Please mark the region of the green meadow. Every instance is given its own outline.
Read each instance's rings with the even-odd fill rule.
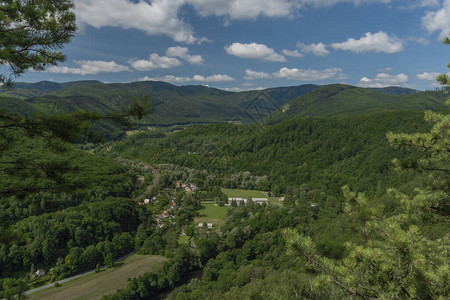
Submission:
[[[90,300],[99,299],[104,295],[114,293],[117,289],[125,286],[127,279],[137,277],[147,272],[158,271],[167,259],[161,256],[145,255],[135,254],[116,264],[115,268],[104,269],[97,273],[93,273],[62,284],[60,287],[53,287],[31,294],[26,298],[31,300],[38,299],[66,300],[77,299]]]
[[[228,208],[214,204],[210,203],[206,204],[202,204],[204,208],[202,208],[199,212],[199,217],[195,218],[194,220],[194,224],[198,226],[198,223],[212,223],[216,226],[220,226],[224,223],[227,213]]]
[[[228,196],[229,197],[233,197],[248,198],[246,199],[253,198],[267,198],[267,195],[260,191],[254,190],[234,189],[228,189],[222,188],[222,192]]]

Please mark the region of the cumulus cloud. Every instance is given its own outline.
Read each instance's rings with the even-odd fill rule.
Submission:
[[[402,73],[395,75],[393,75],[385,73],[378,73],[374,78],[362,77],[359,82],[358,86],[370,88],[380,88],[390,86],[406,86],[406,85],[409,80],[408,76]]]
[[[385,67],[387,68],[379,69],[377,70],[380,72],[388,72],[392,71],[392,68],[390,67]]]
[[[94,75],[100,73],[114,73],[128,71],[132,71],[128,66],[120,65],[113,61],[104,61],[82,60],[76,60],[72,62],[80,66],[76,68],[61,66],[53,66],[47,69],[45,72],[53,73],[68,74],[75,74],[84,76],[85,75]]]
[[[424,72],[420,74],[417,74],[416,76],[419,80],[428,81],[436,81],[436,77],[442,73],[434,72]]]
[[[203,59],[201,55],[191,55],[188,53],[189,51],[187,47],[184,47],[176,46],[174,47],[169,47],[166,52],[166,55],[172,57],[178,57],[183,59],[192,64],[202,65],[203,63]]]
[[[430,44],[429,40],[426,39],[422,37],[408,37],[407,41],[408,40],[410,42],[416,43],[418,44],[425,45],[425,46]]]
[[[216,74],[214,75],[209,76],[205,77],[200,75],[194,75],[193,77],[193,81],[202,82],[221,82],[234,81],[235,79],[227,75],[221,74]]]
[[[283,17],[290,16],[295,8],[300,7],[302,1],[282,0],[229,0],[225,1],[221,0],[188,0],[185,1],[195,7],[199,13],[203,16],[215,15],[216,16],[224,16],[234,20],[254,19],[260,16],[271,17]]]
[[[293,68],[291,69],[284,67],[278,71],[272,74],[278,78],[284,78],[292,80],[309,81],[314,81],[330,79],[344,79],[345,77],[341,68],[330,68],[322,70],[303,69]]]
[[[422,25],[427,29],[430,34],[436,31],[440,31],[438,39],[442,40],[447,36],[450,31],[450,0],[444,0],[442,7],[435,11],[430,11],[426,13],[426,14],[422,19]]]
[[[225,49],[228,54],[243,58],[249,58],[258,59],[263,61],[276,62],[286,62],[286,58],[282,55],[278,54],[272,49],[263,44],[252,43],[248,44],[234,43],[229,46],[225,46]]]
[[[246,75],[246,76],[243,78],[247,80],[264,79],[268,79],[272,77],[270,74],[263,72],[259,72],[248,69],[245,71]]]
[[[340,2],[351,2],[356,5],[363,4],[368,4],[377,2],[386,3],[390,3],[392,0],[226,0],[186,0],[186,3],[191,4],[201,15],[206,16],[214,15],[226,17],[232,20],[254,19],[260,16],[267,17],[290,17],[295,16],[296,12],[299,10],[313,6],[314,7],[328,7],[336,4]]]
[[[278,18],[289,18],[297,16],[300,10],[311,7],[328,7],[341,2],[351,2],[356,5],[363,4],[368,4],[376,2],[388,3],[392,0],[229,0],[225,1],[220,0],[111,0],[74,0],[78,26],[82,28],[87,25],[97,28],[109,26],[127,29],[135,29],[145,32],[150,35],[166,35],[178,42],[193,43],[200,43],[208,39],[196,37],[190,24],[180,18],[180,12],[185,5],[189,5],[198,13],[203,16],[216,16],[225,18],[224,24],[228,24],[233,20],[242,20],[255,19],[259,17]]]
[[[334,49],[341,50],[345,50],[352,51],[358,53],[375,51],[374,52],[390,53],[390,54],[399,52],[403,50],[403,42],[398,38],[394,36],[390,36],[386,33],[381,31],[373,34],[369,32],[359,39],[358,40],[351,38],[344,42],[340,43],[333,43],[332,46]]]
[[[321,43],[314,44],[314,43],[307,45],[299,42],[298,41],[297,46],[302,52],[307,53],[311,53],[316,56],[324,56],[322,57],[329,55],[330,52],[327,50],[325,44]]]
[[[263,90],[267,88],[265,87],[248,87],[244,88],[240,87],[233,87],[231,88],[223,88],[221,89],[226,91],[233,92],[241,92],[246,91]]]
[[[227,75],[223,74],[217,74],[209,76],[195,75],[192,77],[179,77],[171,75],[168,75],[160,77],[150,77],[146,76],[138,79],[140,81],[157,81],[174,82],[178,83],[193,82],[224,82],[235,81],[235,79]]]
[[[324,7],[328,7],[336,4],[342,2],[349,2],[355,4],[355,5],[368,4],[379,2],[388,4],[392,2],[392,0],[301,0],[297,2],[301,2],[305,5],[313,5],[319,7],[319,6]]]
[[[149,56],[149,60],[130,60],[129,63],[133,68],[139,71],[149,71],[155,69],[167,69],[178,66],[182,64],[182,62],[176,58],[173,57],[161,56],[155,53],[154,53]]]
[[[185,4],[186,0],[155,0],[150,2],[142,1],[137,2],[126,0],[75,0],[75,7],[79,26],[89,25],[98,28],[107,26],[118,27],[128,29],[138,29],[150,35],[164,34],[179,42],[192,43],[199,42],[203,39],[196,38],[189,24],[183,23],[178,17],[178,13],[181,7]]]
[[[292,51],[288,50],[282,50],[282,53],[287,56],[299,58],[301,58],[305,56],[297,50]]]

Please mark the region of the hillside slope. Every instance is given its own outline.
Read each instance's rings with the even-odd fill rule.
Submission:
[[[396,95],[375,91],[371,89],[360,88],[347,85],[335,84],[321,87],[311,92],[301,96],[289,102],[277,111],[264,119],[267,124],[273,124],[292,119],[308,116],[339,116],[362,115],[373,112],[404,110],[416,111],[433,110],[445,110],[445,94],[441,92],[419,92],[402,95]]]
[[[261,91],[231,92],[203,86],[177,86],[162,82],[137,82],[122,84],[105,84],[95,81],[79,81],[59,84],[50,82],[30,83],[17,83],[14,88],[0,91],[0,98],[8,98],[7,102],[13,107],[22,106],[27,103],[36,109],[48,113],[58,113],[75,111],[80,109],[104,112],[123,109],[129,105],[134,97],[141,98],[143,94],[147,94],[152,105],[153,113],[141,121],[139,125],[166,125],[196,123],[227,122],[251,122],[267,115],[276,110],[290,100],[317,88],[315,85],[306,85],[290,87],[274,88]],[[29,108],[25,113],[29,113]]]

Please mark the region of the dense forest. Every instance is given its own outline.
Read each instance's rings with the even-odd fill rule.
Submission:
[[[120,140],[98,145],[84,141],[75,145],[65,143],[50,145],[47,137],[19,135],[13,131],[4,132],[11,142],[3,147],[2,155],[10,161],[2,171],[2,192],[1,213],[3,242],[0,249],[1,275],[0,293],[5,297],[21,292],[26,285],[34,286],[102,266],[113,267],[116,259],[134,250],[140,254],[164,255],[170,259],[159,272],[146,274],[128,281],[127,286],[106,299],[144,299],[160,295],[174,299],[221,299],[225,298],[278,299],[306,298],[310,299],[358,297],[366,298],[357,285],[344,289],[335,282],[352,281],[343,275],[344,265],[353,254],[352,247],[370,247],[372,242],[363,230],[373,214],[384,219],[394,218],[404,210],[399,204],[398,195],[413,196],[415,188],[429,186],[427,168],[417,168],[425,157],[421,148],[408,147],[408,143],[396,146],[392,137],[400,133],[425,137],[429,131],[436,132],[439,113],[425,121],[423,110],[411,110],[407,104],[404,110],[374,111],[356,115],[320,116],[293,116],[284,121],[237,124],[210,124],[184,127],[140,129]],[[222,206],[228,201],[221,188],[265,191],[269,196],[285,198],[283,204],[256,205],[251,204],[229,208],[223,225],[214,230],[198,230],[194,221],[206,202],[212,201]],[[419,215],[413,220],[420,225],[421,234],[439,245],[436,253],[442,255],[447,246],[438,240],[446,234],[448,227],[446,208],[434,203],[434,208],[440,211],[437,216]],[[133,198],[145,191],[146,185],[136,185],[143,176],[145,184],[153,181],[153,173],[139,162],[155,166],[160,172],[159,185],[146,197],[156,199],[149,205],[139,205]],[[447,289],[423,290],[408,282],[412,295],[440,295],[447,293]],[[53,270],[44,280],[30,279],[30,274],[41,268]],[[177,182],[189,182],[199,188],[190,192],[177,189]],[[322,269],[307,259],[300,259],[306,248],[315,251],[308,257],[322,265]],[[177,203],[169,218],[161,219],[160,215],[173,203]],[[196,270],[202,273],[186,284],[184,278]],[[448,163],[448,154],[443,152],[439,166],[444,168]],[[361,212],[350,213],[349,204],[358,208]],[[446,176],[439,189],[446,191]],[[334,283],[325,279],[333,273]],[[310,241],[307,248],[303,243],[307,236]],[[405,221],[402,226],[406,228],[412,221]],[[329,267],[330,273],[318,276]],[[445,279],[445,272],[435,283]],[[396,186],[396,192],[386,192]],[[188,241],[182,241],[182,236],[188,236]],[[402,291],[390,291],[402,296]],[[444,263],[435,257],[435,263]]]
[[[124,266],[123,257],[156,255],[165,263],[152,270],[108,280],[123,283],[108,292],[102,291],[102,299],[444,299],[450,298],[449,252],[450,122],[448,92],[449,74],[438,75],[437,80],[445,88],[422,92],[400,87],[364,88],[342,84],[292,86],[240,92],[233,92],[202,86],[178,86],[156,81],[105,84],[97,81],[19,83],[13,80],[27,70],[42,71],[65,60],[65,55],[58,50],[71,41],[77,29],[74,3],[69,0],[47,1],[12,0],[0,3],[0,64],[9,67],[10,75],[0,74],[0,280],[0,299],[26,299],[26,292],[38,294],[34,288],[64,289],[65,282],[84,272],[105,274],[112,269],[120,270]],[[188,48],[173,47],[185,53],[178,58],[189,58]],[[258,73],[265,78],[272,75]]]

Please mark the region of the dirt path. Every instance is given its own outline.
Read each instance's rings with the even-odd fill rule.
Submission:
[[[147,193],[151,192],[152,189],[158,184],[160,179],[160,175],[158,171],[152,166],[145,164],[144,165],[145,167],[149,169],[154,173],[155,177],[155,178],[152,184],[147,188],[145,192],[138,196],[133,200],[138,201],[144,198]]]

